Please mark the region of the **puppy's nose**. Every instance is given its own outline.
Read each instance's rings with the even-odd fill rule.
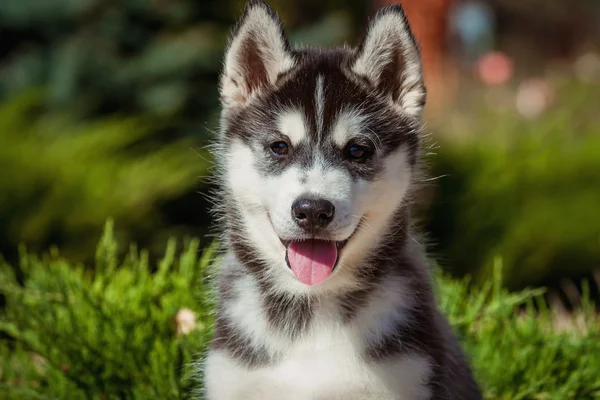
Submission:
[[[292,205],[292,217],[299,226],[305,229],[312,230],[312,229],[325,228],[333,219],[335,211],[335,207],[330,201],[322,199],[317,199],[299,198]]]

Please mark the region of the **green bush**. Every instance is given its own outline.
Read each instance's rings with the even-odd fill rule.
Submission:
[[[132,247],[122,263],[117,261],[117,248],[110,223],[97,249],[95,266],[90,269],[70,263],[59,256],[57,249],[41,259],[21,251],[21,266],[23,276],[20,282],[6,263],[0,263],[0,292],[5,294],[6,307],[0,314],[0,397],[15,399],[47,398],[60,399],[106,399],[189,398],[199,387],[192,366],[193,361],[201,358],[210,337],[213,307],[209,277],[214,254],[212,246],[198,259],[198,241],[190,241],[176,257],[175,241],[169,242],[165,256],[154,269],[148,264],[147,253]],[[600,399],[600,357],[600,322],[584,290],[581,306],[573,312],[562,327],[557,325],[556,313],[549,309],[542,296],[543,290],[529,290],[510,294],[501,285],[502,259],[496,258],[494,279],[477,289],[465,281],[457,281],[438,275],[439,302],[458,332],[489,399]],[[190,331],[180,324],[178,335],[177,312],[187,308],[197,316]]]
[[[77,122],[69,114],[61,113],[45,114],[39,112],[40,91],[26,93],[0,106],[0,212],[0,252],[11,253],[23,242],[39,251],[51,244],[60,244],[64,252],[78,260],[90,259],[94,252],[95,238],[100,232],[107,216],[112,216],[122,221],[123,230],[119,232],[126,241],[145,239],[145,243],[164,242],[166,227],[175,225],[160,208],[165,203],[191,192],[200,201],[202,197],[194,193],[205,184],[200,178],[206,176],[210,165],[205,151],[190,149],[200,143],[192,138],[165,138],[164,129],[168,128],[168,123],[161,119],[136,117],[102,119],[97,121]]]
[[[598,85],[582,85],[570,81],[558,86],[557,104],[538,120],[525,120],[510,112],[496,112],[486,107],[477,117],[470,113],[468,123],[450,119],[436,138],[440,148],[430,160],[432,176],[443,176],[435,182],[435,196],[429,212],[428,231],[444,266],[459,274],[475,274],[480,282],[490,278],[494,256],[501,253],[506,261],[505,282],[509,288],[516,289],[530,285],[545,285],[566,277],[578,279],[600,267],[600,125],[597,112],[600,91]]]
[[[227,34],[219,11],[221,0],[197,2],[188,0],[164,3],[146,0],[109,2],[90,0],[77,1],[65,0],[2,2],[0,6],[0,33],[4,39],[0,49],[3,71],[0,81],[0,98],[7,98],[14,94],[32,87],[43,86],[47,89],[44,96],[44,107],[53,111],[77,108],[92,117],[119,112],[177,115],[186,120],[183,125],[188,129],[209,117],[217,103],[215,79],[220,65],[220,53]],[[224,23],[229,25],[233,18],[232,14]]]
[[[244,6],[245,0],[186,0],[168,1],[142,0],[120,0],[107,2],[103,0],[11,0],[0,2],[0,80],[0,99],[6,99],[21,91],[40,86],[45,88],[43,105],[46,110],[57,111],[77,109],[88,118],[122,113],[177,116],[178,120],[177,133],[209,136],[204,125],[215,126],[218,103],[217,83],[227,36]],[[351,12],[362,17],[365,6],[362,0],[338,0],[322,2],[306,8],[303,1],[276,0],[271,2],[281,13],[288,29],[304,25],[293,37],[299,41],[324,44],[338,43],[351,35]],[[315,15],[326,17],[312,28],[305,21],[316,21]]]
[[[41,259],[23,252],[20,265],[23,275],[23,287],[5,263],[0,266],[0,292],[5,294],[7,307],[0,316],[0,330],[5,336],[0,345],[0,392],[11,398],[119,398],[123,399],[142,398],[178,399],[190,395],[194,372],[191,364],[202,354],[211,322],[209,290],[206,286],[208,267],[214,255],[210,247],[198,260],[199,242],[194,240],[187,243],[177,256],[175,241],[169,241],[165,255],[154,269],[149,265],[147,252],[132,247],[122,263],[117,260],[117,249],[110,222],[99,244],[93,271],[81,265],[72,265],[60,257],[56,249]]]

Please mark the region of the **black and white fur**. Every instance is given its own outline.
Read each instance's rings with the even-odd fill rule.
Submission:
[[[214,339],[204,365],[205,397],[210,400],[252,399],[275,400],[378,399],[385,400],[440,399],[481,400],[481,394],[461,350],[446,321],[436,307],[428,270],[421,248],[411,239],[410,200],[417,176],[425,94],[419,50],[400,5],[383,8],[371,22],[362,44],[357,48],[291,50],[275,12],[261,0],[251,0],[234,31],[226,55],[221,84],[223,110],[217,156],[222,188],[218,206],[227,252],[218,275],[219,299]],[[297,280],[286,264],[286,242],[316,237],[344,244],[333,274],[321,284],[312,287]],[[295,224],[289,210],[295,199],[308,193],[335,204],[335,217],[327,229],[312,236]],[[284,158],[272,154],[271,145],[284,141],[290,150]],[[348,147],[354,145],[366,152],[359,160],[348,156]]]

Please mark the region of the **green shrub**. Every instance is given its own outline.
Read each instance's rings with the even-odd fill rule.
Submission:
[[[0,2],[0,71],[0,99],[6,99],[21,91],[40,86],[46,89],[43,105],[46,110],[59,111],[78,109],[87,118],[121,113],[177,116],[178,120],[177,133],[209,136],[203,127],[208,120],[211,127],[215,126],[218,103],[217,83],[227,36],[244,6],[245,0],[184,0],[170,1],[140,0],[120,0],[108,2],[101,0],[12,0]],[[324,44],[338,43],[351,35],[351,12],[362,17],[366,7],[363,0],[338,0],[322,2],[306,8],[303,1],[276,0],[271,2],[281,13],[289,30],[303,23],[302,29],[293,35],[295,40]],[[306,25],[306,21],[316,20],[315,16],[327,16],[321,21],[317,21],[314,28]]]
[[[581,305],[570,315],[560,313],[550,308],[544,298],[544,289],[528,289],[518,292],[508,292],[502,285],[503,260],[497,256],[494,260],[493,277],[481,287],[474,288],[468,280],[440,279],[439,284],[439,297],[441,306],[448,316],[455,330],[460,334],[464,346],[472,361],[472,365],[478,380],[485,389],[485,398],[509,400],[533,399],[600,399],[600,380],[597,375],[600,370],[600,359],[596,355],[600,350],[600,320],[593,304],[589,299],[589,286],[584,280]]]
[[[190,241],[176,257],[175,241],[169,242],[165,256],[154,269],[148,264],[147,253],[132,247],[122,263],[117,260],[117,246],[112,235],[112,225],[108,224],[107,229],[98,247],[95,265],[90,269],[70,263],[59,256],[57,249],[41,259],[21,251],[21,283],[6,263],[0,263],[0,292],[5,294],[6,307],[0,314],[0,397],[15,399],[47,398],[60,399],[108,399],[189,398],[198,386],[191,363],[201,357],[210,337],[213,307],[209,279],[214,253],[212,246],[198,259],[198,241]],[[458,332],[489,399],[600,399],[600,357],[600,322],[584,291],[581,305],[567,320],[566,328],[557,326],[556,314],[549,309],[542,297],[543,290],[529,290],[511,294],[501,287],[502,259],[495,258],[495,278],[479,289],[465,282],[438,275],[439,302]],[[177,334],[176,314],[184,308],[196,314],[195,328],[185,334]]]
[[[511,288],[553,283],[564,277],[579,279],[600,266],[600,125],[596,105],[600,99],[598,85],[583,85],[569,82],[559,86],[556,105],[538,120],[527,121],[510,112],[496,112],[487,108],[476,117],[469,113],[469,123],[459,123],[455,120],[448,121],[438,136],[440,148],[430,160],[433,176],[444,176],[436,181],[435,197],[430,211],[428,231],[444,266],[460,274],[475,274],[481,282],[491,277],[493,256],[501,253],[506,261],[505,282]]]
[[[0,316],[0,330],[7,337],[0,344],[0,394],[5,393],[11,398],[30,398],[36,393],[43,398],[150,398],[171,399],[182,398],[191,393],[193,369],[191,363],[201,356],[211,322],[209,290],[206,286],[208,268],[214,253],[211,247],[198,259],[199,242],[194,240],[187,243],[177,256],[175,241],[170,241],[163,259],[153,269],[148,262],[148,253],[132,247],[123,262],[117,261],[117,249],[110,222],[98,247],[93,271],[81,265],[72,265],[60,257],[57,250],[41,259],[23,252],[20,265],[24,275],[22,287],[5,263],[0,266],[0,292],[5,294],[7,307]],[[191,327],[176,320],[178,312],[183,312]]]
[[[174,224],[160,208],[163,204],[190,193],[200,202],[201,196],[194,193],[206,184],[200,178],[206,176],[210,165],[205,151],[190,149],[200,143],[192,138],[164,137],[168,122],[154,118],[130,117],[104,119],[79,123],[67,113],[45,114],[39,112],[40,91],[26,93],[0,106],[0,216],[0,252],[12,252],[23,242],[39,251],[51,244],[59,244],[64,253],[79,260],[93,257],[96,236],[100,233],[107,215],[120,219],[123,229],[119,232],[126,241],[143,239],[147,243],[166,241],[165,230]],[[195,214],[203,214],[201,209]]]
[[[4,2],[0,5],[0,31],[6,43],[0,48],[4,56],[1,63],[4,72],[0,80],[0,98],[5,98],[32,87],[43,86],[48,89],[44,96],[44,107],[52,111],[77,108],[92,117],[120,112],[176,115],[186,120],[185,128],[189,129],[210,116],[217,103],[215,79],[220,65],[220,53],[226,37],[225,25],[219,24],[221,0],[206,0],[201,3],[187,0],[161,4],[148,0],[108,3],[92,0],[76,1],[64,0]],[[224,23],[232,23],[232,15]]]

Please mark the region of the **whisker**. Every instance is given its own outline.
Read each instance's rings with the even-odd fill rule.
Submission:
[[[437,180],[443,178],[451,176],[448,174],[444,174],[442,175],[441,175],[434,177],[420,180],[420,182],[428,182]]]
[[[191,146],[190,149],[191,150],[203,160],[207,162],[208,163],[212,164],[213,162],[205,157],[199,152],[193,148]]]

